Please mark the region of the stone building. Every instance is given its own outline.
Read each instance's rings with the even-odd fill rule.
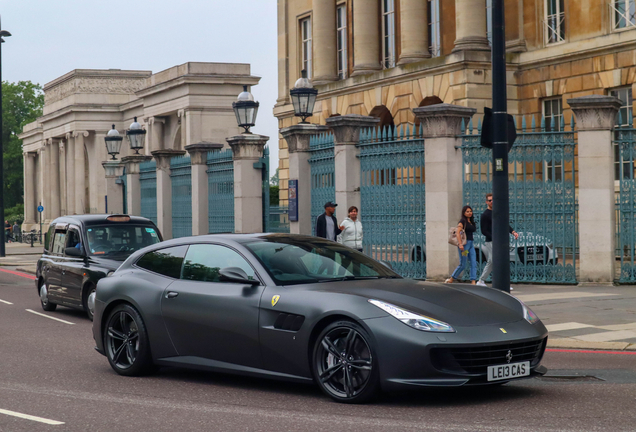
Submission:
[[[261,78],[250,75],[250,64],[201,63],[189,62],[154,74],[150,71],[98,70],[74,70],[44,85],[45,101],[42,117],[25,126],[20,137],[23,141],[25,218],[23,228],[28,230],[39,226],[38,205],[45,207],[42,216],[44,224],[63,214],[104,213],[107,209],[107,181],[102,163],[110,158],[107,153],[104,138],[112,124],[123,134],[136,117],[147,131],[145,154],[158,156],[162,152],[169,154],[185,154],[184,147],[193,144],[223,143],[227,149],[226,138],[240,133],[231,104],[244,86],[256,85]],[[128,143],[124,141],[119,158],[132,156]],[[170,238],[171,227],[160,227]]]
[[[279,95],[274,111],[281,129],[297,123],[288,93],[305,68],[319,92],[312,123],[326,125],[326,119],[335,115],[360,114],[380,118],[380,126],[413,124],[418,123],[411,109],[442,102],[477,109],[476,121],[483,113],[483,107],[491,105],[490,0],[278,0],[278,19]],[[505,0],[508,112],[518,116],[534,116],[538,125],[543,115],[549,130],[553,118],[557,129],[562,118],[567,125],[573,113],[566,100],[591,94],[615,96],[621,100],[621,119],[624,124],[632,121],[632,89],[636,76],[636,22],[634,0]],[[280,204],[286,204],[289,173],[289,157],[286,140],[280,138]],[[620,176],[618,160],[615,165],[616,179]]]

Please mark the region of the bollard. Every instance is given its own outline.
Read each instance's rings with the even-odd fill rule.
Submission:
[[[31,247],[34,247],[34,236],[32,235],[31,234],[30,239]]]

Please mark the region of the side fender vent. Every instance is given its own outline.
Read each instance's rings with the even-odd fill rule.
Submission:
[[[301,327],[304,321],[305,317],[300,315],[290,314],[284,313],[280,313],[276,320],[274,324],[274,328],[283,330],[294,331],[298,331]]]

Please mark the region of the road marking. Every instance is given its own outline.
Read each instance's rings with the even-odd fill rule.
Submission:
[[[61,425],[66,423],[54,420],[53,420],[35,416],[30,415],[8,410],[0,409],[0,414],[5,414],[11,416],[34,421],[51,425]]]
[[[574,339],[580,340],[588,342],[600,342],[619,341],[623,339],[629,339],[636,338],[636,331],[630,330],[623,330],[619,331],[613,331],[597,333],[571,337]]]
[[[24,309],[28,312],[44,317],[54,320],[71,325],[74,325],[75,323],[67,321],[53,317],[37,312],[34,311],[30,309]]]
[[[14,304],[13,303],[3,300],[0,299],[0,302],[10,305]]]
[[[608,354],[629,355],[636,355],[636,352],[611,351],[593,350],[588,350],[566,349],[555,349],[549,348],[545,350],[548,352],[572,353],[604,354]]]
[[[596,327],[601,329],[614,331],[621,330],[636,330],[636,323],[631,323],[627,324],[608,325],[604,326],[596,326]]]
[[[28,274],[20,272],[12,271],[10,270],[0,269],[0,272],[3,272],[11,274],[18,276],[27,278],[32,280],[36,280],[37,279],[35,276]]]
[[[569,299],[576,298],[599,297],[613,296],[617,296],[620,294],[606,293],[597,293],[579,292],[574,291],[570,292],[548,293],[538,294],[516,295],[514,296],[525,302],[549,300]]]
[[[577,329],[595,327],[591,325],[574,322],[569,322],[567,323],[562,323],[558,324],[546,325],[546,328],[550,331],[561,331]]]

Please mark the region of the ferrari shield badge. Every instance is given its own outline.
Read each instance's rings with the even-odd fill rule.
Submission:
[[[508,332],[503,328],[500,328],[501,332],[505,334]]]
[[[274,295],[272,298],[271,302],[272,306],[275,306],[276,305],[280,298],[280,296],[278,295]]]

